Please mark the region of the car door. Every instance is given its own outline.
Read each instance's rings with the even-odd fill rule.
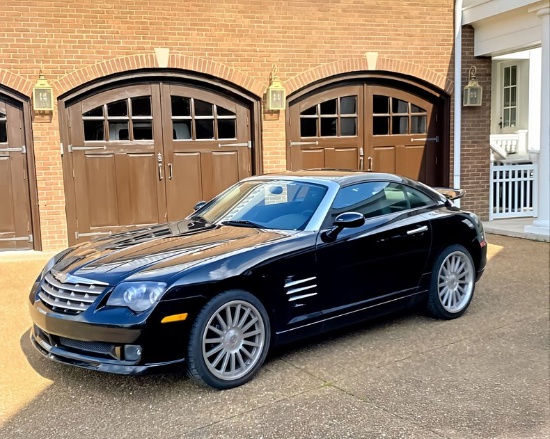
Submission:
[[[343,229],[332,242],[327,242],[320,233],[317,244],[317,256],[319,288],[324,297],[328,298],[323,314],[327,318],[332,319],[346,314],[346,322],[363,317],[361,311],[380,304],[414,294],[424,271],[429,254],[431,243],[431,224],[424,214],[426,205],[435,204],[426,196],[420,193],[421,201],[416,200],[411,201],[411,188],[399,184],[383,181],[358,183],[341,189],[335,199],[325,225],[329,226],[340,213],[352,211],[362,213],[365,217],[365,224],[357,228]]]

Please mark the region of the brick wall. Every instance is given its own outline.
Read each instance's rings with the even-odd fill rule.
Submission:
[[[420,67],[435,77],[453,80],[453,0],[433,0],[398,2],[391,0],[364,1],[348,0],[289,1],[239,0],[100,0],[96,2],[85,0],[57,0],[39,1],[15,0],[2,4],[0,15],[0,70],[11,72],[27,83],[22,89],[35,82],[41,67],[50,83],[60,83],[69,75],[79,72],[87,80],[109,72],[109,65],[125,63],[112,61],[139,55],[151,55],[155,48],[169,48],[171,54],[208,60],[267,87],[272,65],[277,65],[280,79],[286,83],[297,77],[308,78],[308,72],[338,61],[365,59],[365,52],[377,52],[381,57],[410,65],[410,74]],[[43,249],[59,248],[66,244],[65,207],[60,152],[58,115],[55,111],[52,118],[35,118],[32,124],[36,162]],[[488,106],[464,110],[465,127],[475,131],[463,136],[463,152],[472,158],[463,159],[464,182],[469,195],[463,204],[486,213],[488,193],[488,153],[481,141],[489,134],[482,117],[489,117]],[[285,137],[285,115],[282,111],[278,117],[262,116],[262,134],[264,173],[286,168]],[[490,61],[472,60],[478,69],[478,77],[484,88],[484,102],[488,103],[489,77]],[[471,32],[465,32],[466,67],[473,45]]]

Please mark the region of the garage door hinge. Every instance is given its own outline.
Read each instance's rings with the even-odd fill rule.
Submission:
[[[64,153],[64,149],[63,144],[64,143],[60,142],[60,147],[61,155],[62,157]]]

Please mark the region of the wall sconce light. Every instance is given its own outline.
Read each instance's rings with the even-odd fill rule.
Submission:
[[[53,111],[54,107],[53,94],[53,89],[49,84],[41,70],[40,69],[39,78],[33,88],[33,109],[36,111]]]
[[[476,70],[475,66],[471,66],[469,72],[469,81],[468,85],[464,87],[463,100],[463,106],[482,106],[482,86],[480,86],[476,80]]]
[[[277,110],[284,110],[286,107],[286,93],[284,88],[282,84],[277,75],[277,69],[274,65],[272,72],[270,76],[270,84],[267,89],[266,96],[267,94],[267,108],[272,111]]]

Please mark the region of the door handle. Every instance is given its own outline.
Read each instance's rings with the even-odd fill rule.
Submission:
[[[407,231],[407,235],[412,235],[420,233],[425,232],[428,230],[428,226],[424,225],[415,229],[409,230]]]
[[[158,172],[159,180],[162,181],[164,177],[163,176],[163,161],[162,154],[159,152],[157,156],[158,168]]]
[[[172,180],[173,176],[173,164],[171,163],[168,164],[168,169],[169,171],[168,176],[169,180]]]
[[[368,161],[368,167],[367,171],[372,171],[373,163],[373,159],[370,155],[367,159]]]

